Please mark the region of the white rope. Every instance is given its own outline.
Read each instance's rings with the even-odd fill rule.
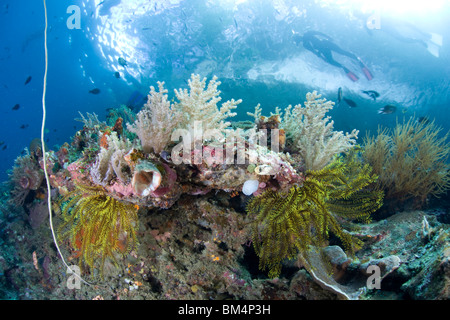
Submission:
[[[47,1],[43,0],[44,5],[45,19],[44,41],[45,55],[45,68],[43,86],[43,93],[42,100],[43,114],[41,130],[41,141],[43,156],[43,168],[46,180],[47,190],[47,197],[49,216],[49,221],[50,227],[52,234],[54,243],[59,254],[65,266],[77,277],[86,284],[90,285],[92,284],[85,280],[67,264],[62,254],[58,245],[56,236],[54,230],[52,218],[51,185],[50,187],[49,175],[47,169],[47,158],[45,146],[45,142],[44,135],[45,131],[46,111],[46,102],[45,104],[46,96],[47,77],[48,69],[48,59],[47,36],[47,30],[48,26],[47,17],[47,11],[46,2]]]

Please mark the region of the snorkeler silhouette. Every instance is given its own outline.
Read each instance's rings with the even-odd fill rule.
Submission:
[[[331,38],[324,34],[318,31],[307,31],[302,37],[297,33],[293,31],[294,35],[294,41],[297,45],[301,42],[303,42],[303,47],[313,53],[317,56],[325,61],[330,64],[343,69],[348,77],[353,81],[357,81],[359,78],[352,72],[348,68],[344,66],[333,58],[333,52],[346,56],[352,59],[358,63],[367,79],[372,80],[373,76],[369,70],[361,60],[361,59],[354,54],[350,52],[344,50],[334,43]]]

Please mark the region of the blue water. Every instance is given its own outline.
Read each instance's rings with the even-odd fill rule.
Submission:
[[[116,107],[147,93],[149,85],[156,85],[156,81],[165,81],[171,97],[175,88],[184,88],[192,72],[210,78],[215,74],[223,84],[219,87],[224,101],[231,98],[244,99],[234,120],[251,120],[246,114],[260,102],[266,115],[277,107],[303,103],[307,91],[317,90],[330,100],[336,101],[338,88],[342,88],[345,97],[354,101],[359,106],[351,108],[344,104],[335,107],[331,113],[337,130],[351,131],[354,127],[360,130],[360,141],[367,130],[374,132],[380,124],[391,128],[398,119],[415,115],[436,118],[436,124],[449,131],[450,80],[450,5],[444,0],[439,8],[429,6],[417,11],[383,9],[379,11],[345,4],[334,5],[332,1],[281,1],[257,0],[239,1],[173,0],[169,1],[95,0],[85,1],[47,0],[49,29],[48,34],[49,64],[47,95],[47,144],[53,149],[70,139],[82,124],[74,120],[79,113],[94,112],[104,121],[108,108]],[[0,90],[2,114],[0,122],[0,181],[4,181],[15,159],[32,139],[40,136],[44,63],[44,14],[42,0],[0,0]],[[375,76],[371,81],[366,79],[358,66],[348,59],[341,60],[360,78],[357,82],[351,81],[342,70],[328,64],[293,41],[293,31],[302,34],[310,29],[320,31],[331,37],[336,44],[360,57]],[[402,30],[403,36],[413,38],[420,32],[442,36],[442,44],[438,46],[438,58],[422,45],[401,40],[390,34],[387,21],[407,23],[414,29]],[[66,10],[71,4],[80,7],[80,29],[68,29],[67,22],[73,12]],[[380,19],[380,26],[371,30],[366,27],[367,18],[376,13]],[[387,115],[378,114],[378,110],[386,104],[397,105],[397,112]],[[375,90],[381,94],[376,102],[363,94],[361,90]],[[126,68],[117,63],[120,56],[128,62]],[[97,96],[88,92],[95,88],[101,89]],[[115,72],[120,72],[120,78],[115,78]],[[24,84],[29,75],[32,81]],[[12,110],[17,103],[20,109]]]

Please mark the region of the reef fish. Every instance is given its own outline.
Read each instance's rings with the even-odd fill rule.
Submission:
[[[30,76],[28,76],[24,84],[25,85],[26,85],[31,81],[32,77]]]
[[[342,87],[339,87],[338,92],[337,100],[338,104],[342,101],[343,96]]]
[[[382,114],[391,114],[395,112],[397,108],[396,106],[392,105],[387,105],[377,111],[379,112],[377,113]]]
[[[357,106],[357,105],[353,100],[345,98],[343,98],[343,99],[348,106],[352,108],[358,107]]]
[[[132,110],[136,110],[140,108],[146,103],[147,99],[147,95],[143,94],[136,90],[135,89],[128,100],[127,99],[126,106]]]
[[[118,80],[120,77],[120,73],[119,72],[115,72],[114,75]]]
[[[123,66],[123,67],[127,66],[127,62],[124,58],[120,57],[119,56],[118,61],[119,65]]]
[[[98,94],[102,91],[99,90],[101,89],[95,88],[91,90],[90,89],[89,93],[94,94]]]
[[[20,108],[20,104],[16,104],[13,108],[12,106],[12,110],[18,110]]]
[[[429,118],[425,116],[422,116],[418,118],[417,123],[427,124],[430,123],[430,119]]]
[[[377,99],[380,95],[377,91],[371,90],[364,91],[364,89],[362,92],[370,97],[375,101],[376,101],[376,97]]]

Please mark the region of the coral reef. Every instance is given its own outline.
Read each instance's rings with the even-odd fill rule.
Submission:
[[[193,74],[186,89],[175,90],[173,99],[160,81],[157,90],[151,86],[147,104],[136,116],[128,107],[108,111],[107,123],[100,121],[95,113],[80,117],[84,127],[56,151],[48,150],[45,169],[39,144],[33,141],[33,151],[17,159],[6,190],[0,193],[0,297],[24,299],[202,299],[222,300],[235,299],[378,299],[386,296],[398,299],[448,299],[449,260],[447,212],[398,212],[385,220],[369,222],[382,203],[384,190],[389,191],[381,178],[380,162],[369,160],[370,142],[363,153],[355,144],[358,132],[345,133],[333,131],[333,121],[325,114],[334,106],[315,92],[307,94],[305,106],[288,107],[284,113],[278,108],[269,117],[263,116],[261,105],[256,106],[253,122],[228,122],[241,100],[230,100],[220,105],[219,82],[215,76],[208,82]],[[434,149],[416,148],[417,158],[424,162],[416,171],[423,171],[444,182],[426,192],[436,195],[447,188],[445,158],[447,145],[432,132],[411,123],[407,130],[397,136],[434,144]],[[54,220],[62,253],[68,263],[82,268],[82,276],[95,281],[95,285],[82,284],[76,289],[67,284],[75,276],[63,267],[52,242],[42,172],[47,169],[53,200]],[[367,281],[373,268],[380,270],[381,289],[370,288]],[[428,165],[431,158],[439,160],[436,173]],[[405,169],[395,165],[390,174],[400,176]],[[409,159],[413,153],[406,151]]]

